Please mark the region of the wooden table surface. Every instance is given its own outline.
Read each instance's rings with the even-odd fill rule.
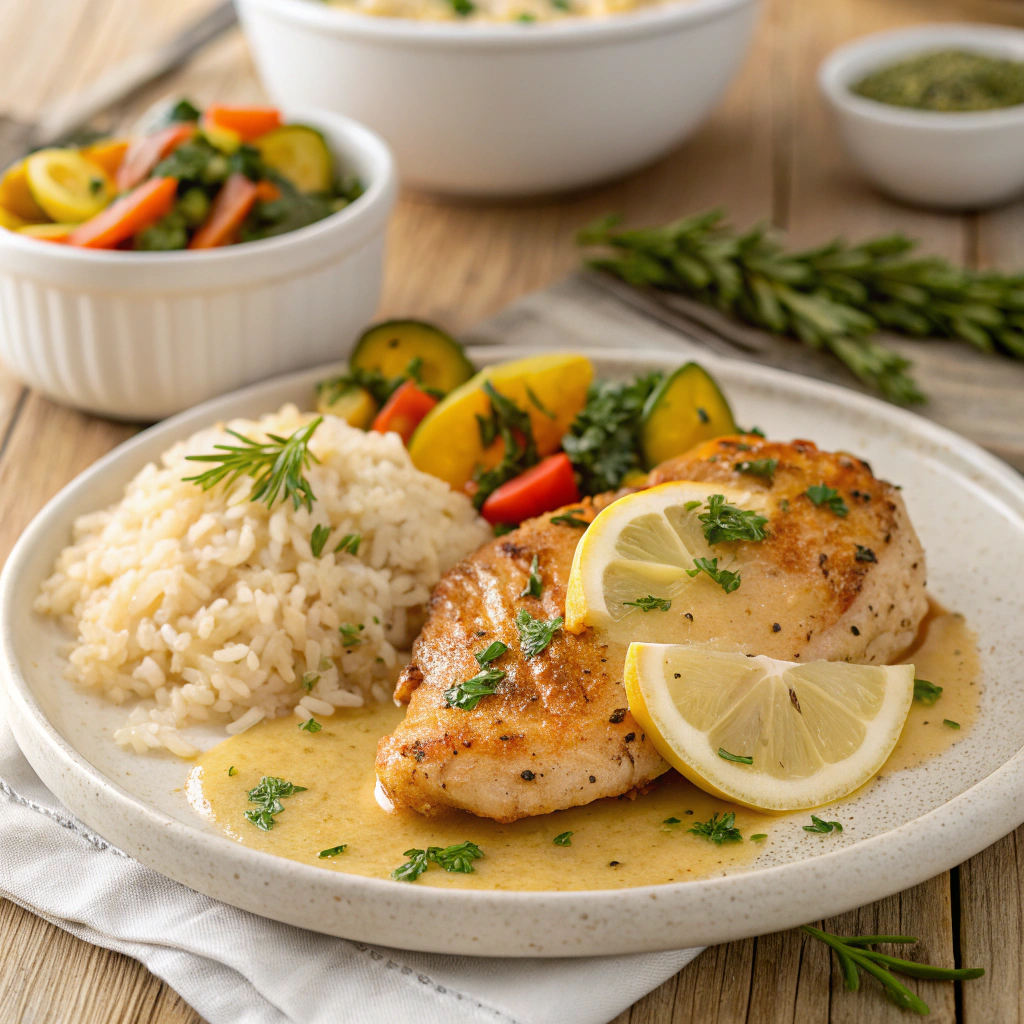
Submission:
[[[722,203],[741,224],[768,219],[802,243],[900,229],[922,240],[931,251],[975,265],[1024,266],[1024,202],[982,215],[944,215],[897,206],[863,185],[845,161],[814,83],[815,68],[828,51],[849,38],[896,25],[956,20],[1024,25],[1024,6],[990,0],[766,0],[757,40],[743,74],[703,131],[680,151],[625,181],[560,199],[517,205],[448,206],[404,196],[391,229],[387,276],[380,314],[431,318],[459,331],[528,291],[551,284],[577,264],[573,230],[598,214],[619,209],[634,223],[655,222]],[[911,956],[938,965],[984,966],[986,977],[966,984],[916,983],[936,1022],[1024,1022],[1024,828],[949,873],[825,925],[843,934],[906,933],[921,939]],[[857,994],[847,993],[825,947],[794,930],[711,948],[678,975],[616,1019],[615,1024],[885,1022],[902,1018],[871,981]],[[99,1024],[196,1024],[199,1018],[173,991],[134,960],[83,943],[7,901],[0,901],[0,1022]],[[1,0],[4,32],[0,38],[0,105],[23,116],[97,76],[106,66],[155,41],[207,4],[210,0]],[[133,431],[125,426],[79,415],[28,392],[0,368],[0,558],[43,503],[75,475]],[[199,101],[258,99],[261,93],[243,42],[236,32],[199,57],[187,71],[119,113],[127,119],[165,92],[187,93]]]

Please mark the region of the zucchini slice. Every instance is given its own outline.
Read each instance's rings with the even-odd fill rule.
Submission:
[[[697,363],[690,362],[682,366],[667,377],[648,398],[642,414],[641,441],[643,458],[647,467],[651,468],[690,449],[701,442],[736,432],[736,426],[728,403],[713,377]]]
[[[329,192],[333,185],[333,158],[323,136],[313,128],[303,125],[286,125],[271,131],[253,141],[252,145],[258,149],[264,163],[290,182],[299,192]]]
[[[350,365],[354,368],[378,372],[388,379],[405,376],[413,377],[422,385],[446,394],[470,379],[476,371],[467,358],[461,345],[447,333],[428,323],[414,320],[393,320],[370,327],[358,341],[350,359]]]

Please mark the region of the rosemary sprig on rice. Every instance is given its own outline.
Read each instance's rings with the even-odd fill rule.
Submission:
[[[309,440],[323,419],[318,417],[286,438],[268,433],[268,441],[261,443],[230,429],[226,432],[243,442],[243,446],[215,445],[218,454],[188,455],[186,460],[219,464],[199,475],[183,478],[183,482],[193,482],[206,491],[225,481],[228,488],[242,476],[251,476],[253,480],[249,501],[264,501],[270,509],[279,496],[284,503],[290,498],[296,511],[303,505],[310,511],[316,498],[303,472],[313,462],[320,461],[308,449]]]

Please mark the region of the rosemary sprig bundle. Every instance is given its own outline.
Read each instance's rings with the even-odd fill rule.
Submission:
[[[591,267],[617,275],[629,284],[680,292],[757,327],[796,338],[815,349],[832,352],[860,379],[897,403],[921,402],[925,399],[909,372],[910,362],[871,336],[882,329],[914,337],[942,337],[962,340],[984,351],[1024,358],[1024,276],[961,269],[940,258],[913,256],[916,243],[898,233],[851,246],[840,239],[814,249],[788,253],[771,231],[762,224],[742,234],[728,224],[722,211],[714,210],[654,228],[618,231],[618,217],[605,217],[578,234],[580,245],[604,247],[610,251],[587,261]]]
[[[802,931],[826,943],[835,953],[842,969],[846,988],[854,992],[860,988],[860,969],[865,970],[885,986],[886,994],[898,1007],[912,1011],[920,1015],[930,1015],[930,1009],[924,1001],[893,976],[893,972],[908,976],[931,980],[963,981],[981,977],[985,973],[983,968],[944,969],[889,956],[868,948],[878,943],[912,944],[918,941],[915,937],[895,935],[880,935],[843,938],[810,926],[802,926]]]
[[[315,496],[303,470],[318,459],[307,449],[311,437],[322,421],[322,416],[305,425],[286,438],[270,433],[266,442],[258,442],[235,431],[226,431],[240,441],[241,445],[215,445],[216,453],[185,456],[190,461],[217,464],[212,468],[195,476],[183,478],[184,482],[192,482],[206,491],[224,481],[229,488],[240,476],[250,476],[253,480],[249,501],[262,501],[272,508],[279,495],[282,501],[291,500],[296,510],[303,505],[311,512]]]

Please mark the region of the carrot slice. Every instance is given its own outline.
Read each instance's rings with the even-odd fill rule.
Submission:
[[[382,433],[395,432],[401,436],[404,443],[408,443],[418,425],[437,403],[437,399],[418,388],[413,381],[407,381],[396,389],[374,419],[371,430]]]
[[[209,216],[204,224],[197,230],[189,245],[189,249],[204,249],[229,245],[235,240],[238,231],[256,201],[258,192],[257,185],[241,173],[234,173],[227,180],[214,199]]]
[[[170,212],[175,203],[178,182],[174,178],[160,177],[147,180],[137,188],[118,199],[105,209],[72,231],[67,240],[68,245],[92,248],[114,248],[126,241]]]
[[[244,141],[249,141],[281,126],[282,122],[280,111],[272,107],[246,107],[223,105],[211,105],[205,110],[204,121],[222,128],[226,128],[238,133]]]
[[[547,457],[533,467],[494,490],[483,503],[480,514],[490,523],[518,524],[524,520],[579,501],[579,495],[571,462],[564,452]]]
[[[145,179],[161,160],[194,135],[197,127],[189,122],[172,125],[153,134],[137,138],[130,143],[117,171],[116,184],[119,191],[126,191],[133,188]]]
[[[275,184],[268,180],[264,179],[256,182],[257,194],[257,199],[262,202],[268,202],[278,199],[282,195],[280,188]]]

